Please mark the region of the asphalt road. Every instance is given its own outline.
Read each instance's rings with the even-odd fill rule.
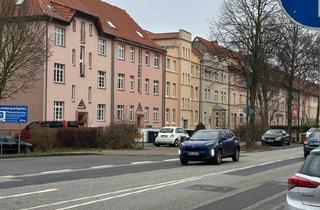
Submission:
[[[176,156],[72,156],[41,158],[7,159],[0,160],[0,209],[38,209],[135,209],[174,210],[189,209],[210,210],[215,209],[232,210],[243,209],[262,210],[283,209],[287,187],[286,183],[289,177],[297,172],[303,162],[302,148],[291,148],[283,150],[251,153],[243,153],[239,162],[235,163],[228,159],[224,160],[223,164],[219,166],[202,163],[193,163],[182,167]]]

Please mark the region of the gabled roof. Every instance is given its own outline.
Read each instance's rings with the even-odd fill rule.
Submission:
[[[193,54],[199,58],[200,59],[202,59],[202,54],[197,48],[193,47],[192,48],[192,54]]]
[[[218,41],[209,41],[201,37],[197,37],[193,40],[196,41],[198,41],[203,47],[204,48],[203,50],[207,52],[212,53],[212,54],[220,56],[221,55],[226,55],[231,53],[231,51],[220,45],[219,45]]]
[[[125,10],[119,8],[109,4],[100,0],[28,0],[33,5],[37,5],[39,11],[44,15],[52,17],[63,21],[70,22],[76,13],[76,12],[83,13],[92,17],[96,19],[101,27],[102,32],[105,34],[112,35],[120,39],[144,45],[148,47],[163,51],[161,47],[156,44],[153,40],[149,38],[148,34],[135,22]],[[113,23],[111,25],[107,22]],[[114,24],[115,27],[110,26]]]

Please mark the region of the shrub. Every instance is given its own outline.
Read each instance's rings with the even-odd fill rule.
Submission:
[[[199,131],[197,130],[202,130],[206,129],[205,125],[200,122],[196,127],[194,132]]]
[[[31,139],[28,141],[33,144],[33,147],[35,149],[33,150],[46,152],[51,150],[57,146],[57,129],[47,128],[36,128],[31,130]]]
[[[58,146],[61,147],[66,147],[87,148],[97,148],[98,146],[98,128],[65,128],[61,129],[58,129],[57,136]]]
[[[106,148],[109,149],[132,149],[133,145],[132,143],[137,135],[138,129],[136,125],[127,123],[115,123],[117,124],[113,124],[108,127],[104,129],[102,134],[100,134],[100,141],[98,142],[103,142]]]

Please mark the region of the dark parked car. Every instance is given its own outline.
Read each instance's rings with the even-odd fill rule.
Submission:
[[[0,134],[0,151],[2,146],[2,153],[18,153],[19,142],[17,139],[10,136],[4,134]],[[20,143],[20,151],[26,153],[31,152],[33,151],[33,147],[32,144],[25,142],[21,140]]]
[[[269,130],[265,132],[265,133],[262,137],[261,141],[262,145],[268,145],[266,144],[273,145],[282,145],[280,146],[286,145],[290,145],[290,138],[289,134],[285,131],[281,129],[269,129]]]
[[[223,158],[231,158],[235,161],[239,161],[240,155],[240,146],[236,136],[228,129],[214,129],[210,130],[200,130],[194,133],[190,139],[190,140],[183,143],[180,146],[179,152],[180,160],[183,165],[187,165],[189,161],[208,161],[214,163],[218,165],[221,164]]]
[[[304,143],[304,156],[305,158],[309,155],[312,150],[320,146],[320,129],[317,129],[312,132]]]

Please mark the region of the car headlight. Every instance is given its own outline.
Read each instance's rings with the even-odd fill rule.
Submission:
[[[203,146],[208,147],[209,147],[213,145],[213,143],[207,143]]]
[[[212,149],[211,148],[210,153],[212,157],[216,154],[215,153],[214,149]]]
[[[265,140],[265,138],[266,137],[262,136],[262,140]]]
[[[279,140],[277,141],[281,140],[281,137],[277,137],[276,140]]]

